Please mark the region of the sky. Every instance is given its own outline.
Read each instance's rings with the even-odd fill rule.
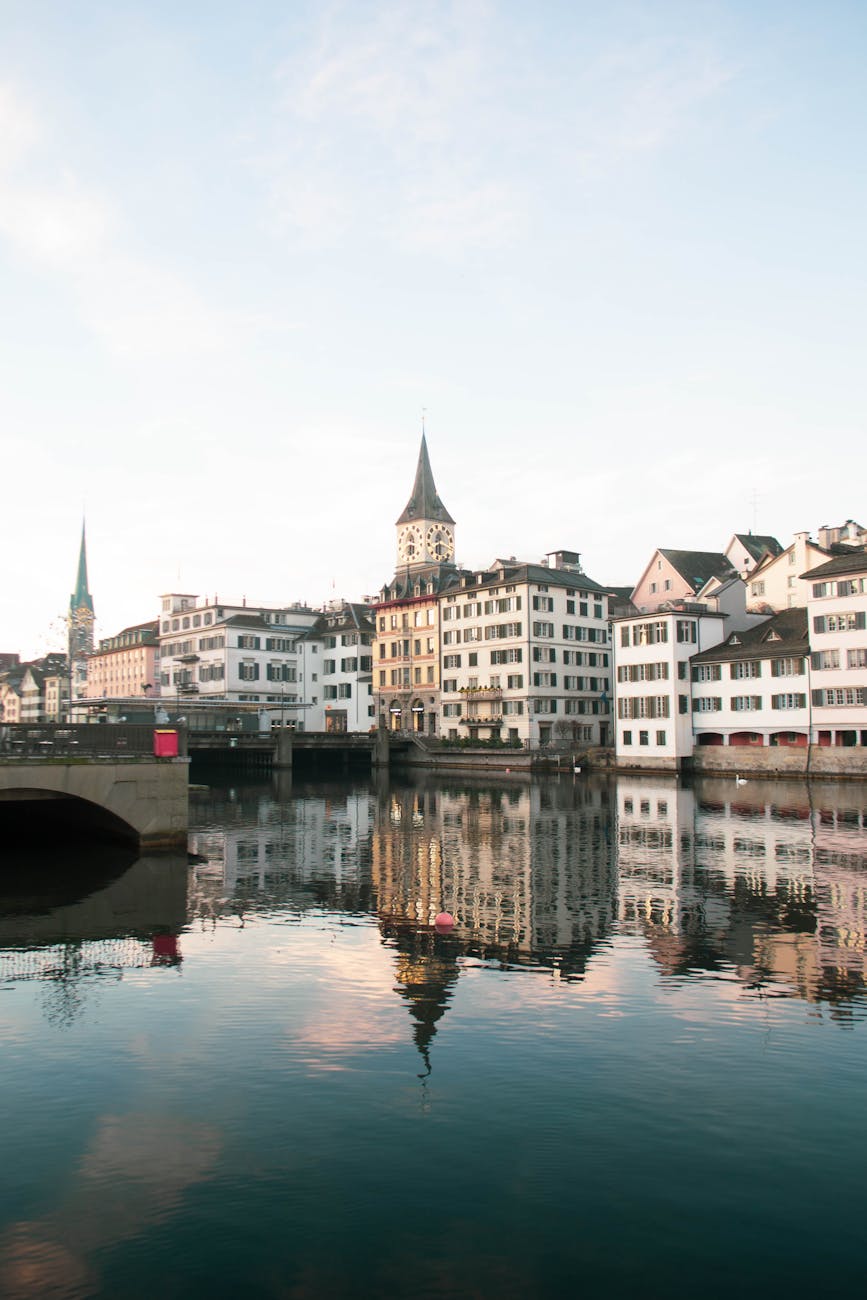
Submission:
[[[594,581],[633,584],[657,546],[722,550],[735,530],[790,535],[867,516],[865,410],[867,5],[845,2],[514,0],[244,0],[147,0],[0,0],[0,444],[2,450],[0,650],[32,655],[62,646],[84,514],[98,636],[157,615],[160,595],[172,590],[273,605],[372,595],[395,570],[395,524],[412,488],[423,417],[437,489],[456,522],[457,561],[472,568],[506,555],[534,561],[555,548],[577,550]]]

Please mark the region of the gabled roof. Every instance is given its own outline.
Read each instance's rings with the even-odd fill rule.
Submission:
[[[767,554],[774,556],[781,554],[784,549],[781,544],[775,537],[768,535],[760,535],[751,533],[745,534],[734,533],[733,538],[739,542],[757,562]]]
[[[698,590],[712,577],[727,579],[735,575],[736,571],[724,553],[681,550],[673,550],[660,548],[658,553],[665,558],[685,581],[689,583],[694,592]]]
[[[454,524],[454,521],[445,508],[437,493],[430,464],[425,437],[423,433],[420,449],[415,479],[410,498],[403,512],[397,521],[397,525],[415,520],[430,520]]]
[[[754,626],[731,633],[723,643],[692,656],[691,663],[705,663],[768,658],[786,655],[807,655],[809,651],[808,627],[806,610],[802,607],[787,609]]]
[[[856,551],[850,550],[846,555],[841,554],[822,564],[807,571],[799,576],[806,579],[814,579],[854,573],[867,572],[867,551]]]

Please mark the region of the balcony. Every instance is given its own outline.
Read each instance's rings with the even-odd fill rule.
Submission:
[[[472,700],[489,701],[501,700],[503,693],[502,688],[489,686],[487,687],[461,687],[459,693]]]

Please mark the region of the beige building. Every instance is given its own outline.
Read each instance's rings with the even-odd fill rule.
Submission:
[[[149,622],[129,627],[113,637],[101,639],[98,650],[87,658],[86,696],[90,699],[151,697],[159,694],[159,656],[157,619]]]
[[[806,570],[822,563],[830,558],[828,551],[811,540],[808,532],[795,533],[792,544],[776,556],[768,556],[752,570],[748,582],[748,607],[751,611],[770,614],[789,608],[806,606],[809,594],[809,584],[802,576]]]

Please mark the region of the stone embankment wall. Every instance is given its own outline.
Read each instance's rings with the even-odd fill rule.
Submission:
[[[755,748],[719,746],[708,746],[695,749],[691,771],[703,774],[711,774],[720,772],[769,777],[794,775],[843,779],[867,779],[867,749],[860,747],[837,747],[815,746],[798,748],[783,746]]]

